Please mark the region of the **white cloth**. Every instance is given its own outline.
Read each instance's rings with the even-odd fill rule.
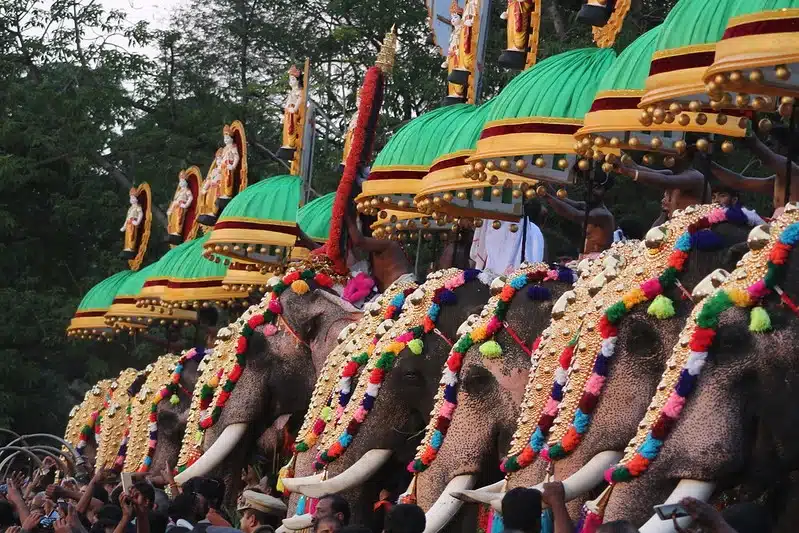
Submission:
[[[475,263],[475,268],[502,273],[507,273],[515,269],[521,264],[522,246],[524,245],[525,261],[532,262],[542,261],[544,257],[544,238],[539,226],[529,221],[527,225],[526,239],[523,244],[525,233],[521,227],[514,233],[510,231],[511,222],[501,222],[501,226],[498,230],[492,227],[493,221],[487,219],[484,224],[475,231],[470,257]]]
[[[753,226],[764,224],[765,222],[758,214],[756,211],[749,209],[745,207],[742,207],[742,211],[746,216],[750,225]]]

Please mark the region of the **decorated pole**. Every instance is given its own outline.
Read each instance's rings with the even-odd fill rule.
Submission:
[[[396,29],[393,27],[386,35],[374,66],[368,69],[359,93],[360,97],[357,119],[353,127],[349,149],[342,177],[337,188],[328,241],[324,247],[317,249],[316,253],[326,254],[333,262],[335,270],[341,274],[347,271],[345,255],[346,245],[346,234],[344,230],[344,220],[351,206],[353,187],[366,162],[370,160],[372,154],[376,128],[382,104],[386,80],[390,74],[395,60],[397,40]]]

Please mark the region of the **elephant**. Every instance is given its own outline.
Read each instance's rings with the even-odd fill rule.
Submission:
[[[529,348],[540,343],[532,341],[550,325],[550,314],[560,317],[558,322],[566,322],[575,318],[564,312],[573,298],[588,291],[596,276],[603,272],[608,276],[616,269],[623,267],[639,241],[618,244],[592,261],[584,260],[578,266],[580,278],[572,289],[572,271],[561,268],[557,279],[548,279],[536,285],[548,289],[544,292],[527,287],[513,296],[505,321],[509,324],[494,336],[502,348],[501,359],[482,355],[480,346],[474,345],[466,352],[460,372],[460,386],[457,393],[457,408],[450,421],[444,442],[435,458],[428,467],[416,476],[417,503],[427,511],[427,531],[439,531],[454,515],[458,507],[452,500],[448,487],[462,485],[470,476],[482,484],[494,482],[502,477],[498,465],[500,454],[506,451],[513,432],[530,370],[531,360],[537,354]],[[528,270],[523,268],[506,276],[510,281]],[[490,300],[481,316],[494,309]],[[433,429],[432,424],[428,428],[428,436]],[[465,525],[454,530],[465,530]]]
[[[601,483],[603,467],[618,459],[621,451],[637,429],[636,423],[646,411],[648,399],[654,394],[662,371],[671,352],[671,339],[676,338],[690,311],[691,304],[675,288],[670,295],[675,303],[673,317],[668,320],[656,320],[642,305],[633,306],[619,323],[612,360],[607,366],[607,373],[588,425],[573,452],[553,458],[552,466],[555,479],[564,480],[568,499],[574,499]],[[703,239],[692,238],[700,249],[693,251],[684,263],[680,281],[683,288],[691,289],[718,267],[732,268],[737,257],[729,251],[745,241],[749,226],[744,226],[742,218],[730,217],[735,223],[720,221],[717,215],[711,234],[703,232]],[[615,280],[608,284],[590,300],[574,304],[597,310],[588,313],[583,324],[599,322],[602,313],[622,296],[621,290],[635,286],[648,276],[661,274],[666,267],[665,256],[657,268],[644,255],[642,260],[632,262]],[[657,227],[647,235],[648,248],[670,250],[700,214],[719,213],[717,206],[701,206],[687,209],[685,214],[678,213],[670,222],[668,234]],[[509,476],[507,487],[537,485],[547,477],[547,461],[539,460]],[[550,450],[555,442],[553,436],[559,428],[563,437],[564,428],[558,426],[559,417],[570,418],[564,415],[566,404],[576,409],[578,401],[582,401],[583,387],[573,385],[573,373],[564,389],[559,413],[552,423],[552,432],[549,437]],[[598,334],[593,329],[581,332],[578,354],[571,362],[572,373],[582,357],[593,355],[599,347]],[[466,500],[492,502],[497,507],[502,494],[472,494],[466,494]],[[578,500],[569,507],[575,519],[579,512],[582,501]],[[551,382],[551,377],[541,374],[533,379]],[[584,343],[591,344],[592,335],[597,348],[587,350]],[[538,418],[534,411],[525,413],[534,420]],[[531,436],[524,435],[525,444]],[[591,358],[586,366],[594,364]]]
[[[426,282],[407,298],[403,314],[380,340],[340,420],[326,428],[314,453],[300,454],[295,465],[297,478],[283,480],[284,484],[292,493],[288,517],[283,526],[291,529],[307,527],[309,515],[297,508],[305,498],[318,498],[326,494],[341,493],[350,501],[354,521],[364,521],[372,514],[372,505],[381,489],[404,485],[411,479],[404,467],[413,456],[420,437],[428,421],[439,379],[441,366],[462,323],[469,315],[479,312],[489,295],[490,278],[474,270],[447,269],[429,274]],[[327,473],[327,479],[322,480],[315,473],[318,469]]]
[[[721,313],[706,363],[699,374],[697,385],[657,455],[643,474],[629,481],[616,483],[605,510],[605,520],[613,520],[623,516],[641,525],[650,515],[653,505],[688,495],[706,499],[715,492],[741,484],[752,497],[766,495],[778,520],[775,531],[786,532],[796,530],[795,481],[793,477],[799,466],[799,449],[795,446],[799,435],[799,415],[784,404],[799,388],[799,375],[795,370],[799,361],[797,314],[789,305],[780,305],[780,294],[770,294],[760,302],[761,309],[750,311],[741,307],[734,307]],[[721,286],[721,290],[747,286],[766,273],[765,263],[776,239],[791,232],[784,277],[778,285],[785,295],[799,295],[799,278],[795,265],[799,264],[799,206],[790,203],[785,213],[771,226],[771,244],[760,250],[755,248]],[[691,333],[699,312],[712,305],[717,294],[705,300],[676,339]],[[754,312],[767,311],[770,321],[770,331],[756,330]],[[645,531],[665,531],[656,520],[652,520],[643,527]],[[754,230],[749,242],[758,245]]]
[[[207,430],[203,444],[205,451],[201,459],[177,476],[178,481],[183,482],[193,476],[213,473],[224,478],[230,485],[229,494],[235,494],[240,482],[238,474],[251,452],[257,449],[271,455],[282,452],[285,434],[296,434],[301,424],[319,373],[324,369],[328,354],[358,328],[355,324],[364,318],[362,313],[325,286],[309,281],[309,291],[301,293],[286,289],[279,297],[281,312],[276,330],[267,325],[257,327],[248,345],[243,371],[217,422]],[[393,295],[415,285],[407,278],[390,285],[385,294]],[[253,307],[268,308],[268,294],[264,301]],[[390,298],[380,297],[384,307],[390,303]],[[379,303],[368,308],[380,314]],[[235,446],[238,453],[229,454]]]

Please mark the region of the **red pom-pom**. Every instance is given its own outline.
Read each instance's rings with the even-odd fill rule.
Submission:
[[[452,353],[449,357],[446,362],[448,369],[454,373],[457,373],[460,369],[462,365],[462,361],[463,355],[458,353]]]
[[[376,368],[371,371],[369,378],[369,382],[375,384],[381,384],[385,376],[385,371],[381,369]]]
[[[676,269],[681,272],[684,268],[684,265],[688,257],[688,254],[684,252],[679,250],[674,250],[670,255],[668,259],[668,266]]]
[[[282,280],[285,285],[289,285],[295,281],[299,280],[300,278],[300,273],[296,271],[294,271],[284,276],[283,280]]]
[[[645,472],[649,465],[650,461],[639,454],[635,454],[631,460],[625,465],[629,472],[635,477],[640,475]]]
[[[769,258],[771,262],[777,265],[782,265],[786,263],[791,252],[792,248],[791,246],[777,241],[774,245],[770,253]]]
[[[243,336],[240,336],[237,341],[237,345],[236,352],[238,354],[245,354],[247,350],[248,342],[247,338]]]
[[[224,407],[226,403],[230,396],[230,392],[222,390],[219,395],[217,401],[217,406],[220,407]]]
[[[690,341],[690,350],[697,352],[707,352],[711,345],[716,334],[716,330],[699,327],[695,329]]]
[[[599,329],[601,337],[604,339],[617,336],[618,332],[617,327],[611,324],[604,313],[599,322]]]
[[[323,432],[326,425],[325,421],[321,419],[316,419],[313,426],[312,430],[315,435],[319,435]]]
[[[354,376],[360,366],[354,361],[348,361],[342,371],[342,377],[350,377]]]
[[[511,300],[515,294],[516,290],[509,284],[506,284],[503,288],[500,296],[501,300],[507,302]]]
[[[521,466],[528,465],[535,459],[535,452],[529,445],[524,447],[524,448],[517,458],[517,461]]]
[[[574,346],[567,346],[563,351],[559,359],[560,366],[564,369],[568,369],[572,358],[574,353]]]
[[[228,375],[228,379],[233,382],[237,382],[241,375],[243,370],[241,366],[242,365],[236,364],[233,368]]]
[[[575,426],[571,426],[563,437],[561,443],[563,449],[567,452],[574,450],[580,442],[581,438],[574,427]]]
[[[212,417],[209,417],[205,418],[200,421],[200,425],[201,429],[207,429],[211,427],[214,421],[210,418]]]
[[[257,328],[259,326],[264,324],[265,320],[263,314],[258,313],[260,314],[253,315],[248,321],[248,325],[253,329]]]
[[[328,457],[338,457],[343,453],[344,449],[340,442],[336,441],[331,446],[327,452]]]
[[[434,322],[431,320],[429,316],[425,316],[423,322],[424,333],[428,333],[434,330],[436,326]]]
[[[314,278],[315,282],[321,286],[329,288],[333,286],[333,282],[332,278],[328,275],[320,272],[316,274]]]

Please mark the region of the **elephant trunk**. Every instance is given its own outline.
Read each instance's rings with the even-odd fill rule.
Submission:
[[[298,492],[312,498],[320,498],[331,494],[335,494],[357,486],[361,485],[377,472],[391,457],[392,451],[388,449],[373,449],[368,451],[352,465],[336,476],[328,480],[315,482],[297,487]]]
[[[465,474],[457,476],[452,479],[434,504],[426,513],[426,525],[424,533],[437,533],[445,528],[449,522],[453,519],[461,507],[463,502],[453,497],[452,492],[470,489],[474,484],[476,480],[476,475]]]
[[[178,484],[182,484],[194,477],[205,476],[221,463],[230,453],[240,441],[247,430],[247,423],[236,423],[226,426],[215,442],[211,446],[197,461],[175,477],[175,480]]]
[[[715,483],[696,480],[682,479],[680,481],[664,503],[668,504],[679,503],[684,497],[692,497],[706,502],[710,497],[715,487]],[[662,520],[655,514],[638,530],[642,533],[672,533],[675,531],[672,520]],[[685,527],[691,519],[690,517],[678,519],[679,526]]]

